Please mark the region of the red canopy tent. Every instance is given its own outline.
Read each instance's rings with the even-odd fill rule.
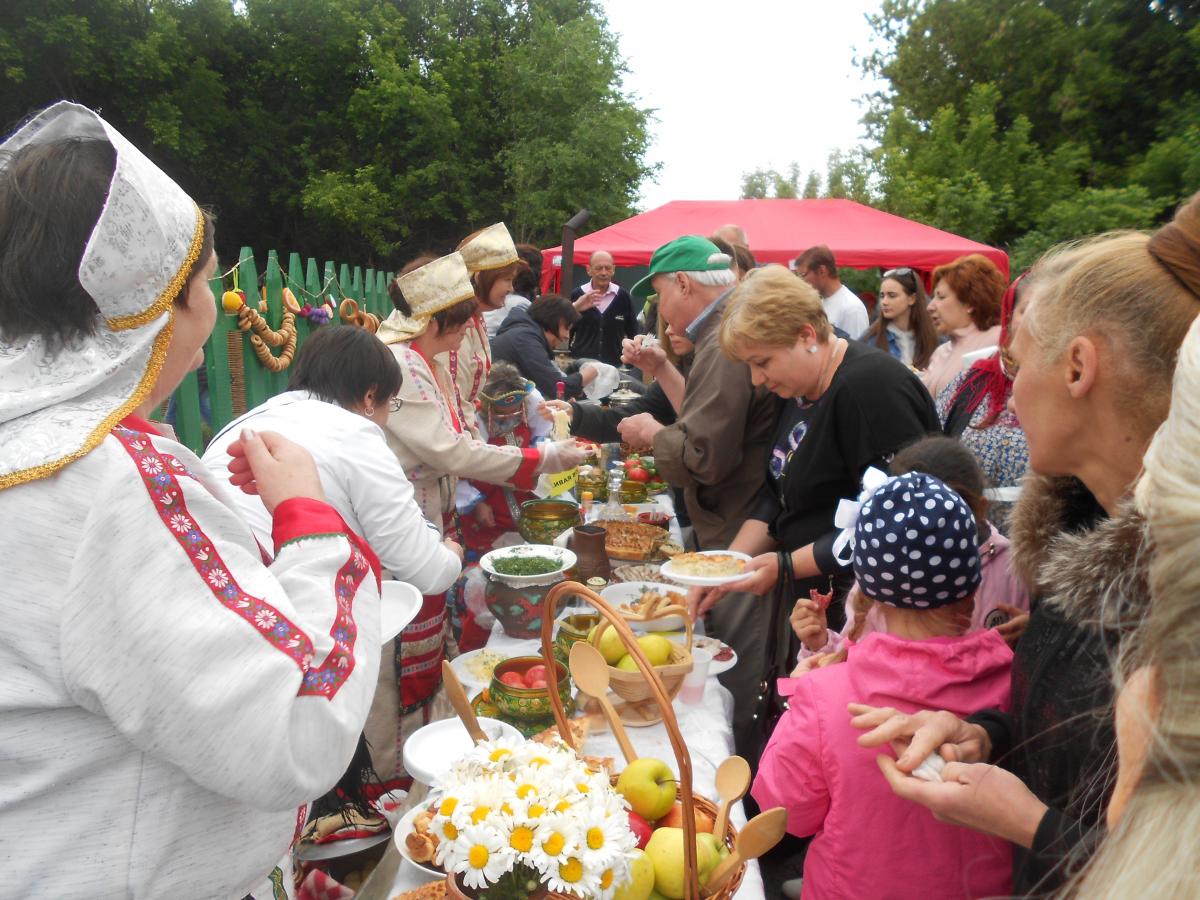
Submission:
[[[908,266],[925,272],[964,255],[977,252],[989,258],[1007,275],[1009,258],[1004,251],[848,200],[836,199],[773,199],[725,201],[674,201],[575,240],[574,264],[585,264],[593,251],[604,250],[612,254],[616,267],[647,266],[654,249],[683,234],[709,235],[724,224],[738,224],[746,231],[753,254],[759,263],[787,263],[809,247],[823,243],[831,248],[839,266],[856,268]],[[543,251],[543,289],[547,291],[558,278],[561,266],[561,246]]]

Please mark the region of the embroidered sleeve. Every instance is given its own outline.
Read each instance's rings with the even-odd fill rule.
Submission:
[[[353,752],[373,695],[379,661],[377,560],[329,506],[308,500],[280,506],[286,540],[269,568],[263,565],[250,530],[189,473],[181,458],[199,471],[201,463],[177,445],[118,428],[102,448],[111,458],[108,475],[98,492],[71,571],[62,627],[64,677],[77,703],[110,721],[137,747],[171,761],[207,788],[268,809],[285,809],[319,796],[340,777]]]

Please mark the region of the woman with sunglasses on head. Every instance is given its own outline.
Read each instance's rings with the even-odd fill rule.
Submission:
[[[948,339],[933,353],[921,379],[935,400],[951,381],[958,376],[964,367],[964,358],[968,353],[997,347],[1000,337],[1000,307],[1005,288],[1005,279],[995,264],[981,254],[970,254],[935,269],[932,276],[933,290],[927,308],[939,333]]]
[[[862,342],[873,343],[915,370],[920,371],[926,367],[939,342],[937,331],[927,309],[927,301],[919,275],[912,268],[902,267],[883,272],[878,299],[879,317],[858,337]]]

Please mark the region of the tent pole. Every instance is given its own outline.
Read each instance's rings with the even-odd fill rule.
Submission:
[[[562,262],[560,272],[560,292],[565,296],[569,296],[572,290],[574,262],[574,240],[579,229],[583,228],[590,218],[591,214],[589,210],[585,208],[578,211],[563,227],[561,244],[562,248]]]

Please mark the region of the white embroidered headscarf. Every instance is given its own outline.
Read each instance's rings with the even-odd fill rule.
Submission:
[[[51,352],[43,338],[0,339],[0,489],[48,476],[94,449],[115,426],[142,403],[158,378],[172,334],[172,302],[185,285],[204,243],[203,213],[185,192],[99,115],[80,105],[62,101],[39,114],[0,146],[0,173],[8,165],[10,155],[25,147],[74,138],[108,140],[116,151],[115,170],[104,206],[84,250],[77,278],[101,313],[94,333]],[[54,302],[54,298],[28,298],[31,303]]]

